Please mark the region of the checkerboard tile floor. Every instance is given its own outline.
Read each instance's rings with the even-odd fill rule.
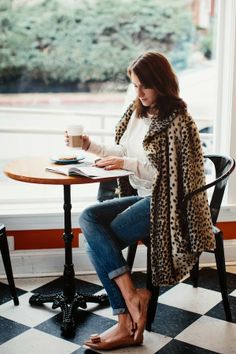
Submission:
[[[153,325],[152,332],[145,331],[143,346],[126,348],[108,352],[112,354],[122,353],[127,354],[183,354],[187,353],[200,354],[211,354],[215,353],[236,354],[236,267],[227,268],[229,296],[233,317],[233,323],[226,322],[224,318],[224,312],[218,285],[216,270],[211,268],[205,268],[200,271],[199,288],[193,288],[189,279],[170,288],[162,288],[156,316]],[[40,307],[32,307],[28,302],[30,296],[35,292],[45,293],[54,292],[62,289],[62,278],[35,278],[15,279],[20,303],[19,307],[14,305],[10,297],[7,281],[0,278],[0,354],[46,354],[47,352],[61,354],[86,354],[99,353],[83,347],[83,343],[91,333],[101,333],[116,324],[116,317],[112,316],[110,307],[103,308],[99,305],[89,303],[86,310],[79,309],[76,318],[77,326],[74,338],[63,338],[60,329],[60,321],[61,317],[60,310],[52,310],[51,304],[46,304]],[[80,292],[89,293],[103,293],[102,286],[95,275],[76,276],[76,287]],[[136,283],[139,287],[145,286],[145,273],[135,272],[133,276]]]

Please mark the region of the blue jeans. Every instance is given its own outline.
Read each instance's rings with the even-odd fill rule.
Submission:
[[[79,224],[87,241],[88,246],[87,249],[89,257],[108,295],[111,306],[115,315],[127,312],[126,304],[120,291],[114,280],[118,276],[130,271],[126,261],[123,256],[122,249],[123,249],[139,240],[148,239],[150,226],[150,197],[143,198],[138,196],[133,196],[129,197],[117,198],[99,203],[85,209],[82,213],[79,220]]]

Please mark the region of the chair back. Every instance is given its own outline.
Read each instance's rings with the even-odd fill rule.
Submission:
[[[216,155],[205,155],[204,157],[206,161],[209,160],[213,163],[215,170],[215,179],[209,183],[186,195],[183,201],[184,204],[195,195],[210,188],[214,187],[214,188],[210,202],[210,208],[212,219],[213,226],[216,224],[220,209],[224,194],[225,189],[230,175],[233,171],[235,167],[235,161],[232,157],[228,156]]]
[[[210,159],[214,165],[215,167],[215,173],[214,190],[211,199],[210,203],[210,207],[213,225],[215,225],[218,217],[226,186],[230,175],[233,171],[235,167],[235,160],[231,157],[216,155],[206,155],[205,158]]]
[[[0,239],[1,241],[3,234],[4,236],[5,231],[5,227],[3,223],[2,225],[0,222]]]

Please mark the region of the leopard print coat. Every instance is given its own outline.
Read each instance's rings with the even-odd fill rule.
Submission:
[[[192,268],[199,256],[200,252],[214,248],[214,240],[212,229],[211,217],[206,193],[202,192],[192,198],[184,208],[181,203],[185,195],[205,184],[204,164],[200,140],[197,127],[187,112],[183,114],[175,112],[162,121],[158,116],[153,117],[148,131],[143,141],[143,147],[149,160],[156,169],[157,173],[153,181],[150,217],[150,233],[151,255],[152,279],[153,285],[158,286],[172,285],[182,279]],[[127,126],[134,109],[134,104],[131,104],[116,127],[116,143],[118,144]],[[119,190],[120,196],[131,195],[132,191],[127,179],[119,179]]]

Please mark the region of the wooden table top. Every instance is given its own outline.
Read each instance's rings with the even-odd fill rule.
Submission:
[[[112,178],[90,179],[90,178],[78,176],[74,177],[67,176],[44,170],[46,167],[51,165],[54,166],[56,165],[50,161],[50,158],[46,157],[25,157],[27,158],[18,159],[11,162],[5,167],[4,172],[9,178],[20,181],[24,182],[40,184],[66,185],[76,184],[97,183],[102,181],[106,181],[114,179],[114,177]]]

